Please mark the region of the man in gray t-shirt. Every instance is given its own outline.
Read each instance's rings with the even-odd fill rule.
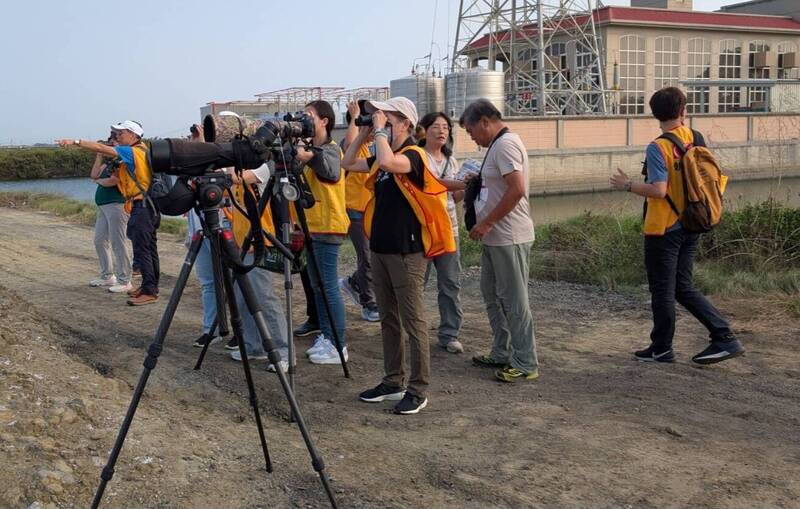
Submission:
[[[481,265],[481,288],[494,338],[491,353],[472,357],[476,365],[502,368],[495,372],[496,379],[506,382],[538,379],[538,361],[536,353],[533,323],[528,294],[529,258],[534,236],[533,224],[528,203],[529,187],[529,169],[527,152],[518,135],[509,132],[500,113],[492,103],[483,98],[468,105],[460,119],[460,123],[478,145],[488,148],[481,171],[482,187],[474,203],[477,222],[469,233],[471,239],[483,241],[483,251]]]

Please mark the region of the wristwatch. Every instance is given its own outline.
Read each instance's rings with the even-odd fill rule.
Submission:
[[[76,139],[74,140],[73,141],[74,145],[80,146],[81,139],[80,141],[80,139]]]
[[[626,182],[624,189],[627,192],[631,192],[632,187],[632,183],[633,182],[630,181]]]
[[[385,128],[378,128],[380,129],[375,129],[373,136],[377,137],[380,136],[384,136],[388,138],[389,134],[388,130]]]

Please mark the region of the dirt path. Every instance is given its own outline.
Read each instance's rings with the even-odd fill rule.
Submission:
[[[692,320],[681,318],[676,342],[680,361],[668,367],[633,363],[629,352],[647,338],[649,316],[646,301],[575,285],[538,283],[531,286],[542,370],[539,382],[511,387],[491,381],[489,372],[470,366],[469,356],[488,347],[489,332],[473,269],[466,274],[463,296],[466,318],[462,338],[468,353],[456,356],[434,349],[432,390],[429,407],[416,417],[398,417],[385,412],[383,406],[358,403],[356,393],[378,382],[382,369],[379,327],[359,320],[352,305],[347,307],[352,379],[344,380],[338,367],[299,363],[298,393],[303,411],[334,484],[341,507],[726,507],[800,507],[800,355],[797,351],[799,321],[766,314],[756,303],[724,302],[721,307],[730,314],[749,352],[744,358],[711,368],[694,367],[687,359],[704,345],[702,330]],[[134,309],[126,306],[123,298],[85,285],[96,269],[91,229],[66,223],[46,214],[0,209],[0,487],[1,507],[87,507],[139,375],[141,364],[185,252],[177,238],[163,238],[159,245],[162,256],[162,299],[157,305]],[[157,367],[151,378],[103,503],[105,507],[326,507],[326,501],[295,426],[285,421],[287,407],[276,379],[259,365],[255,377],[276,472],[266,475],[240,369],[219,346],[213,347],[201,372],[191,370],[198,351],[189,345],[200,331],[199,290],[193,276]],[[429,320],[436,325],[435,294],[428,292]],[[296,291],[295,319],[302,319],[302,291]],[[305,350],[309,341],[298,340],[298,349]]]

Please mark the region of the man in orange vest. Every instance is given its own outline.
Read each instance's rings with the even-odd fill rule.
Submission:
[[[711,342],[707,348],[693,357],[693,361],[700,364],[716,363],[741,355],[745,350],[733,334],[728,323],[719,312],[693,285],[692,276],[693,261],[700,234],[685,232],[676,212],[685,208],[680,157],[676,147],[669,140],[659,137],[648,146],[646,154],[646,179],[644,183],[632,182],[620,168],[611,178],[612,187],[646,197],[647,205],[644,221],[645,247],[645,263],[650,291],[654,325],[650,335],[651,343],[647,348],[635,352],[634,357],[643,362],[674,362],[675,357],[672,348],[676,320],[675,309],[676,300],[709,330]],[[686,95],[677,87],[668,87],[656,92],[649,101],[652,113],[659,120],[662,133],[672,133],[687,145],[704,143],[700,134],[684,125],[686,110]]]

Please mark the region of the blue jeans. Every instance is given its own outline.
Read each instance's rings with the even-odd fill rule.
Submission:
[[[249,280],[255,294],[259,308],[263,313],[269,334],[280,354],[282,360],[288,360],[288,338],[285,312],[283,306],[274,289],[272,282],[272,274],[264,268],[254,268],[245,275]],[[263,344],[254,320],[247,307],[237,283],[235,287],[236,300],[243,322],[244,343],[248,354],[260,354],[264,352]],[[244,259],[245,264],[252,263],[254,254],[250,253]]]
[[[726,341],[734,337],[726,320],[719,312],[693,285],[693,261],[699,239],[699,234],[687,233],[681,228],[666,233],[662,236],[645,236],[645,263],[651,297],[651,304],[654,325],[651,334],[652,345],[660,352],[671,349],[676,323],[675,303],[678,302],[708,329],[711,340]]]
[[[316,272],[314,264],[309,261],[308,270],[314,292],[315,301],[319,318],[320,331],[334,343],[333,331],[334,327],[339,337],[342,347],[346,346],[345,333],[345,315],[343,299],[339,288],[337,271],[339,244],[328,243],[320,241],[313,241],[313,247],[314,255],[322,275],[322,279],[333,316],[333,326],[331,323],[319,285],[319,276]]]
[[[203,333],[209,333],[216,316],[216,302],[211,251],[211,245],[209,239],[204,239],[195,261],[195,269],[197,279],[201,286],[201,292],[203,312]]]

